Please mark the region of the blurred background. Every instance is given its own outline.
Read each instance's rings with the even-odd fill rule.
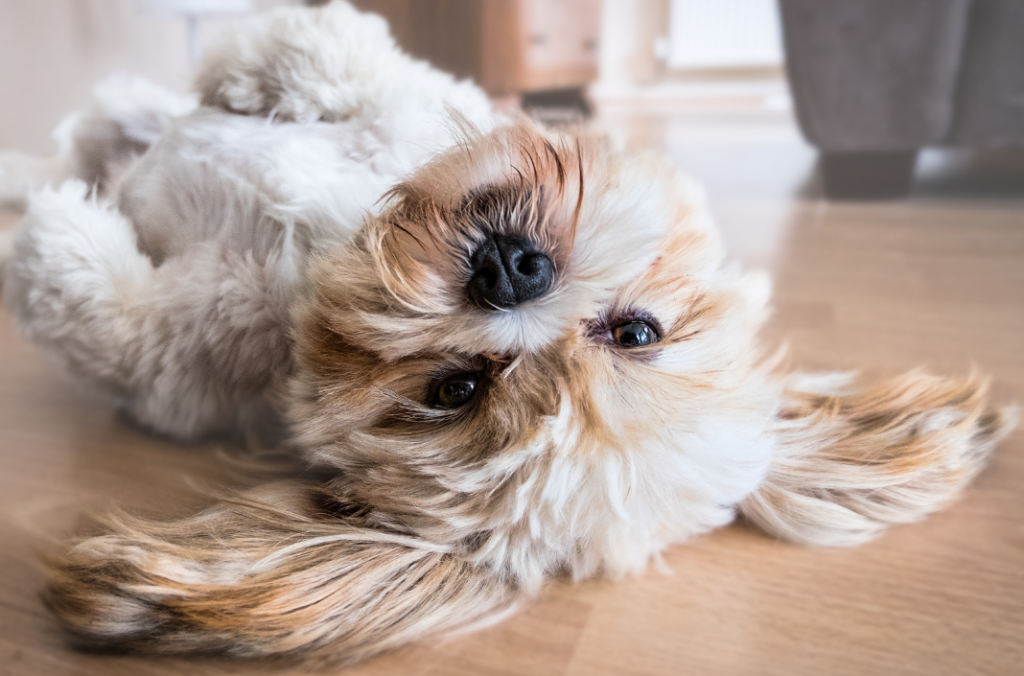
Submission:
[[[525,108],[554,125],[586,118],[632,147],[666,154],[705,184],[731,259],[773,273],[775,288],[767,345],[789,344],[789,366],[890,376],[923,365],[939,373],[964,374],[972,367],[991,376],[996,402],[1024,399],[1024,0],[354,0],[354,4],[388,17],[397,41],[410,53],[479,83],[501,109]],[[1009,439],[964,501],[943,515],[856,550],[809,550],[775,543],[737,526],[668,552],[664,561],[677,575],[558,589],[529,611],[496,628],[438,647],[421,647],[382,658],[350,674],[709,674],[1022,673],[1024,623],[1024,446],[1020,432]],[[68,650],[38,603],[33,519],[67,526],[85,503],[153,504],[155,497],[182,493],[169,478],[186,469],[202,474],[213,454],[157,440],[117,421],[109,404],[74,388],[18,334],[9,316],[0,312],[0,562],[0,671],[22,674],[194,673],[195,665],[84,655]],[[113,71],[132,72],[184,93],[203,42],[243,14],[298,3],[292,0],[0,0],[0,147],[44,155],[57,151],[49,134],[63,117],[83,104],[94,84]],[[203,673],[258,673],[249,665],[204,665]],[[0,232],[15,225],[17,213],[0,211]]]
[[[834,199],[904,197],[916,188],[928,192],[963,189],[1015,194],[1024,191],[1024,166],[1015,150],[1024,147],[1024,3],[1008,0],[906,0],[902,2],[823,0],[582,0],[355,0],[356,6],[385,15],[400,46],[460,77],[475,79],[502,108],[525,107],[551,123],[591,114],[643,145],[665,146],[672,134],[699,133],[704,139],[722,133],[739,144],[765,142],[764,135],[792,133],[818,152],[810,173],[821,178],[819,188]],[[237,15],[303,2],[289,0],[0,0],[0,146],[41,154],[55,150],[48,136],[62,116],[80,106],[97,80],[114,71],[134,72],[177,91],[186,91],[204,39],[229,27]],[[950,173],[967,179],[959,188],[950,183]],[[757,131],[738,122],[758,118]],[[719,123],[702,130],[699,123],[710,118]]]
[[[378,0],[355,0],[356,6],[385,15],[400,46],[460,77],[475,79],[505,110],[523,106],[552,124],[587,115],[635,145],[659,147],[716,187],[716,171],[727,168],[737,189],[747,190],[750,176],[764,182],[762,161],[768,164],[774,188],[794,194],[821,194],[837,200],[973,193],[1001,196],[1024,195],[1024,3],[1014,0],[780,0]],[[135,72],[176,91],[186,91],[203,42],[243,14],[303,2],[287,0],[0,0],[0,146],[43,155],[56,150],[49,134],[63,116],[83,104],[96,81],[115,71]],[[788,144],[786,151],[770,158],[773,144]],[[711,143],[719,152],[701,153]]]

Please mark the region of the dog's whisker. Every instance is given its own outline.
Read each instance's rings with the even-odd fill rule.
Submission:
[[[506,367],[502,370],[501,374],[503,378],[507,379],[517,367],[521,364],[524,356],[520,354],[516,356],[514,360]]]

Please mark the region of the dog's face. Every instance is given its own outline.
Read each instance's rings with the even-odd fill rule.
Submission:
[[[492,503],[522,500],[524,476],[565,459],[619,464],[605,479],[629,494],[642,459],[665,455],[659,471],[700,486],[692,500],[720,510],[740,499],[762,472],[763,458],[743,456],[739,449],[759,432],[768,408],[753,338],[763,317],[767,283],[721,270],[721,247],[698,190],[662,160],[627,157],[599,138],[584,133],[552,134],[522,122],[450,151],[394,190],[389,209],[366,224],[353,245],[320,261],[313,274],[314,288],[297,321],[299,376],[296,381],[293,415],[302,446],[345,471],[345,500],[385,513],[407,527],[435,507],[444,510],[486,493]],[[580,477],[566,476],[564,489],[578,493]]]

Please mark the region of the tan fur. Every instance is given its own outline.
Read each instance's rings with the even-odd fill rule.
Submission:
[[[955,500],[983,467],[996,443],[1016,424],[1015,409],[993,410],[986,408],[986,383],[975,379],[960,380],[934,377],[918,371],[866,390],[849,392],[802,391],[797,387],[787,391],[777,425],[780,446],[765,483],[740,506],[750,520],[773,535],[800,542],[824,545],[853,545],[873,538],[889,526],[917,521]]]
[[[854,544],[940,508],[959,495],[1012,424],[1009,414],[987,410],[981,385],[914,374],[862,392],[836,376],[780,377],[765,358],[757,334],[768,313],[769,281],[728,266],[700,188],[661,157],[627,152],[589,129],[546,130],[525,119],[476,130],[464,121],[461,141],[402,177],[351,236],[342,236],[338,214],[357,211],[338,195],[359,182],[350,165],[381,115],[383,147],[423,120],[400,93],[454,85],[388,49],[375,65],[365,56],[379,21],[358,32],[359,13],[339,3],[311,14],[285,12],[255,24],[210,60],[199,80],[204,102],[240,113],[276,117],[265,123],[205,109],[176,128],[212,134],[192,150],[201,160],[221,128],[237,128],[231,157],[251,171],[244,139],[325,129],[333,134],[355,116],[359,133],[324,135],[324,144],[356,139],[334,170],[321,184],[315,172],[297,173],[288,198],[268,193],[252,209],[287,221],[298,235],[264,236],[268,248],[295,246],[294,264],[266,278],[287,283],[267,304],[282,320],[253,328],[252,311],[236,309],[223,293],[208,305],[169,286],[168,297],[204,310],[190,320],[172,305],[160,316],[141,285],[137,313],[154,348],[140,351],[134,333],[113,344],[98,330],[125,319],[114,302],[90,322],[60,323],[59,337],[110,359],[129,404],[147,394],[147,376],[126,367],[125,354],[146,352],[162,377],[170,370],[195,387],[167,387],[151,411],[196,403],[182,392],[238,394],[228,372],[250,376],[277,359],[258,396],[290,423],[290,446],[330,477],[321,486],[289,480],[226,499],[195,517],[166,523],[118,516],[48,558],[47,602],[61,622],[85,645],[164,653],[221,652],[238,656],[317,655],[348,662],[422,638],[493,621],[536,594],[551,577],[616,578],[640,572],[665,548],[729,523],[739,511],[771,534],[811,544]],[[496,237],[529,239],[550,259],[554,271],[549,290],[509,309],[481,308],[467,297],[473,250]],[[92,305],[22,263],[24,287],[50,292],[29,309],[92,309]],[[275,221],[230,218],[216,220],[218,242],[241,246],[229,256],[211,247],[214,260],[253,258],[241,239]],[[120,247],[84,271],[99,290],[129,251],[149,271],[126,220],[118,218]],[[470,372],[478,377],[474,398],[459,409],[437,406],[433,396],[445,376]],[[41,244],[32,263],[76,270],[91,259],[64,243],[56,259]],[[615,329],[640,320],[661,339],[635,348],[614,340]],[[169,147],[141,162],[192,172],[189,157]],[[43,219],[23,239],[45,239],[44,224],[69,243],[77,231]],[[240,349],[235,330],[285,349]],[[161,352],[170,326],[181,325],[182,349]],[[203,357],[215,348],[233,358],[230,369]],[[161,266],[191,271],[189,256],[178,254]],[[253,283],[229,277],[237,294],[251,291]],[[95,207],[81,223],[109,224]],[[254,186],[275,168],[264,161]],[[139,198],[146,210],[166,211]]]
[[[225,501],[192,518],[161,524],[121,516],[105,519],[106,535],[84,539],[60,555],[49,559],[50,577],[46,601],[67,627],[90,646],[163,652],[218,652],[247,657],[329,650],[333,658],[350,662],[430,633],[449,631],[511,609],[517,597],[515,588],[451,555],[445,548],[377,528],[367,529],[323,511],[330,497],[317,488],[295,482],[275,484]]]
[[[350,661],[429,635],[488,621],[535,594],[551,575],[615,577],[640,570],[660,548],[729,521],[735,502],[750,520],[776,536],[817,544],[851,544],[872,537],[888,525],[916,520],[951,501],[981,467],[1009,420],[985,409],[982,386],[916,374],[864,392],[845,393],[834,378],[774,378],[755,343],[767,296],[756,280],[721,271],[718,238],[705,224],[699,197],[669,168],[652,158],[629,159],[581,129],[556,135],[522,122],[453,150],[393,190],[389,208],[367,223],[351,245],[333,250],[314,262],[309,293],[294,313],[296,370],[288,400],[295,444],[338,476],[323,486],[280,483],[220,504],[192,519],[164,524],[121,518],[106,522],[107,534],[82,540],[50,560],[49,604],[64,624],[89,644],[161,652],[219,651],[244,656],[309,653]],[[532,310],[540,317],[531,334],[486,332],[491,316],[465,306],[465,256],[481,233],[492,227],[527,233],[552,253],[560,284]],[[664,223],[638,235],[598,229],[622,186],[639,181],[661,200]],[[438,411],[423,405],[438,374],[468,369],[486,373],[487,389],[469,411]],[[657,345],[621,354],[606,344],[601,323],[641,309],[661,318],[663,337]],[[580,243],[594,237],[624,237],[622,252],[604,261],[579,257]]]

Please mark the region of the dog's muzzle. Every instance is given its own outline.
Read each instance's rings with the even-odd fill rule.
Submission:
[[[470,259],[472,276],[467,286],[467,295],[476,305],[486,310],[509,309],[523,303],[543,296],[551,287],[555,275],[552,260],[527,239],[518,236],[492,235],[479,246]]]

